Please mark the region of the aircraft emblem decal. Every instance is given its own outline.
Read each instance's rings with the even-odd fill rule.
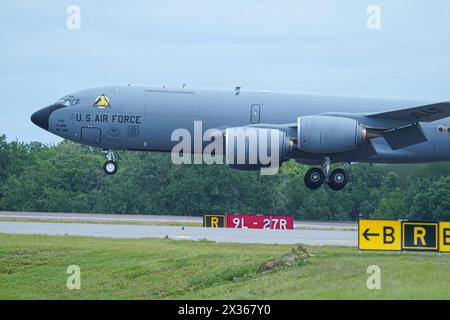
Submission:
[[[109,98],[103,94],[96,98],[94,105],[93,103],[94,108],[95,107],[104,108],[112,107],[111,106],[109,102]]]

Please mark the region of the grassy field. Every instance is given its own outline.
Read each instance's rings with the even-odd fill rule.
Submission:
[[[331,247],[306,247],[307,255],[294,246],[279,245],[220,244],[204,241],[179,241],[164,239],[113,239],[101,238],[0,235],[0,299],[189,299],[193,298],[206,299],[334,299],[348,298],[357,299],[450,299],[450,255],[402,253],[366,253],[358,254],[355,248]],[[378,265],[381,269],[382,290],[370,290],[365,286],[368,275],[365,271],[369,265]],[[78,265],[81,269],[81,290],[69,290],[66,286],[66,268],[70,265]]]

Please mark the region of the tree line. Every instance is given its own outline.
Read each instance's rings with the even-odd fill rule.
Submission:
[[[303,177],[308,167],[291,161],[284,163],[278,174],[273,176],[263,176],[257,171],[253,172],[233,170],[224,165],[173,165],[169,153],[119,152],[115,155],[119,163],[119,172],[114,176],[105,175],[102,168],[106,156],[100,150],[66,141],[53,145],[47,145],[37,142],[26,143],[17,141],[8,142],[5,136],[0,136],[0,211],[72,212],[134,214],[179,215],[194,215],[209,212],[293,215],[297,219],[320,220],[356,220],[360,215],[370,218],[440,220],[450,220],[450,167],[447,163],[397,166],[356,164],[351,167],[351,181],[343,191],[335,192],[326,187],[311,191],[304,186]]]

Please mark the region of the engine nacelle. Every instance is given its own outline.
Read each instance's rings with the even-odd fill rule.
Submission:
[[[293,140],[284,132],[278,129],[251,127],[236,127],[232,128],[227,128],[225,134],[225,148],[226,162],[231,168],[241,170],[257,170],[261,168],[278,168],[286,158],[286,155],[293,150],[294,146]]]
[[[356,120],[347,118],[330,116],[305,116],[297,118],[297,146],[299,150],[312,153],[329,154],[354,150],[365,140],[366,130]]]

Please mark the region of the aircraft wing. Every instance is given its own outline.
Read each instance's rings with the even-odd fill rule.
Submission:
[[[378,135],[383,137],[390,146],[395,150],[427,141],[427,139],[420,125],[420,122],[430,122],[445,118],[450,116],[450,102],[440,102],[419,106],[369,113],[326,113],[321,115],[326,115],[356,119],[362,125],[369,129],[373,129]]]
[[[379,113],[375,113],[365,114],[366,117],[390,120],[407,121],[411,123],[422,122],[430,122],[438,120],[443,118],[450,117],[450,102],[440,102],[442,103],[437,103],[407,108],[385,111]]]
[[[374,119],[389,122],[393,122],[388,126],[392,126],[392,128],[381,131],[382,138],[383,137],[393,150],[395,150],[427,141],[427,139],[419,123],[420,122],[432,122],[443,118],[450,117],[450,102],[442,102],[440,103],[436,103],[414,107],[393,110],[377,113],[365,114],[365,118],[369,120]],[[397,126],[396,127],[395,122],[402,123],[403,125]]]
[[[445,118],[450,116],[450,102],[440,102],[419,106],[395,109],[380,112],[362,113],[329,112],[318,115],[341,117],[354,119],[369,130],[376,136],[383,137],[390,147],[395,150],[428,141],[419,122],[430,122]],[[257,127],[277,128],[292,136],[296,136],[297,123],[291,123],[282,125],[264,124],[250,125]]]

